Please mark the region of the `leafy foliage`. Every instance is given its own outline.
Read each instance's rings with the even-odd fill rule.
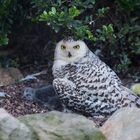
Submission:
[[[116,26],[117,31],[116,32],[116,36],[117,40],[116,40],[114,45],[115,49],[110,48],[112,54],[113,53],[115,55],[113,56],[119,60],[118,65],[117,62],[114,66],[117,72],[127,72],[130,65],[130,64],[134,64],[133,63],[131,59],[133,56],[140,55],[140,15],[138,11],[140,10],[140,1],[136,0],[132,1],[133,0],[116,0],[117,9],[116,11],[118,15],[122,15],[120,16],[118,16],[118,21],[113,25]]]
[[[18,0],[0,0],[0,46],[7,45],[9,41],[8,35],[13,33],[12,32],[18,20],[21,24],[23,20],[29,20],[36,24],[46,24],[46,30],[47,28],[49,33],[47,34],[51,36],[51,42],[55,42],[62,38],[70,36],[87,41],[91,49],[100,49],[102,54],[102,58],[107,62],[118,72],[127,72],[128,68],[134,63],[133,58],[135,56],[139,56],[140,54],[140,1],[138,0],[117,0],[109,1],[81,0],[53,0],[49,1],[43,0],[34,0],[28,1]],[[48,42],[47,46],[48,45],[52,46],[52,43]],[[22,28],[26,28],[25,24]]]
[[[63,1],[59,0],[56,2],[48,3],[48,5],[44,5],[44,1],[40,1],[33,0],[36,7],[37,5],[39,9],[40,12],[41,7],[44,11],[37,17],[37,20],[47,22],[47,25],[50,26],[55,33],[60,33],[61,31],[61,36],[64,37],[71,35],[82,39],[88,39],[93,41],[97,40],[96,39],[93,35],[92,31],[89,26],[89,22],[93,21],[92,20],[92,15],[91,15],[84,17],[82,16],[85,11],[86,13],[87,9],[90,9],[94,7],[95,1],[92,0],[84,1],[75,0],[75,1],[68,2],[64,0]]]
[[[13,16],[11,13],[11,11],[13,11],[16,5],[16,1],[14,0],[0,0],[0,45],[7,45],[8,43],[8,39],[7,35],[10,31],[10,27],[13,22],[12,18]]]
[[[115,33],[114,35],[114,30],[112,24],[108,24],[110,25],[103,25],[101,29],[97,29],[96,32],[97,30],[98,36],[97,37],[99,41],[103,41],[104,42],[108,40],[110,42],[114,42],[116,37]]]
[[[108,11],[109,11],[109,7],[105,7],[99,8],[95,14],[92,13],[96,3],[95,0],[88,0],[84,1],[78,0],[70,1],[62,0],[52,1],[45,3],[45,1],[43,0],[32,0],[34,6],[37,7],[38,7],[38,15],[40,16],[37,16],[36,20],[41,21],[43,21],[47,23],[47,25],[51,27],[51,29],[55,31],[55,33],[61,33],[61,37],[74,36],[81,39],[88,40],[94,43],[98,40],[103,40],[104,42],[106,38],[115,38],[113,26],[111,24],[107,25],[102,25],[104,26],[100,29],[97,29],[94,33],[92,24],[98,19],[105,16]],[[95,15],[95,19],[93,18]],[[97,37],[96,35],[97,33]]]
[[[7,45],[9,40],[7,36],[7,34],[1,33],[0,38],[0,45]]]
[[[9,41],[8,35],[10,34],[13,27],[18,21],[18,23],[22,23],[22,22],[25,18],[27,15],[29,9],[28,5],[26,9],[24,6],[25,1],[24,3],[22,0],[0,0],[0,46],[7,45]]]

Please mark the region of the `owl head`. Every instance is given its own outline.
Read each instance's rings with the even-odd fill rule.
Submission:
[[[83,41],[79,40],[68,39],[66,40],[62,40],[57,43],[55,51],[55,55],[54,56],[55,60],[61,60],[66,61],[72,63],[70,62],[75,62],[79,60],[79,59],[84,57],[89,49],[88,48],[87,46]]]

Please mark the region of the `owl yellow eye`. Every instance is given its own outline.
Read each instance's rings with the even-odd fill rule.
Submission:
[[[81,47],[78,45],[72,47],[75,49],[79,49]]]
[[[66,46],[62,45],[61,44],[61,49],[64,50],[66,49]]]

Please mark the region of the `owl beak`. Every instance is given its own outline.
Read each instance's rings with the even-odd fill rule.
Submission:
[[[68,52],[68,57],[71,57],[72,56],[70,52]]]

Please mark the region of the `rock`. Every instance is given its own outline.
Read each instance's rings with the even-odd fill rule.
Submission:
[[[105,123],[102,127],[101,130],[105,136],[106,136],[107,140],[140,140],[140,109],[133,107],[134,108],[130,108],[126,107],[128,108],[123,108],[115,112]]]
[[[65,113],[53,111],[46,114],[39,114],[29,115],[23,116],[17,119],[7,113],[4,109],[0,109],[0,140],[106,140],[105,136],[102,133],[99,129],[95,127],[95,125],[92,121],[87,119],[83,116],[70,113]]]
[[[131,90],[138,95],[140,95],[140,83],[136,83],[131,86]]]
[[[22,77],[23,79],[23,76],[19,70],[20,69],[14,68],[10,67],[12,68],[0,68],[0,86],[4,86],[8,85],[13,84],[16,82],[18,82]]]
[[[7,113],[4,109],[0,109],[0,140],[37,140],[37,137],[36,136],[31,129],[29,129],[26,125],[22,123],[18,120],[12,116]]]
[[[90,120],[87,119],[83,116],[70,113],[65,113],[54,111],[53,111],[46,114],[42,114],[30,115],[23,116],[19,118],[20,120],[29,126],[33,128],[33,129],[37,134],[39,138],[39,140],[104,140],[106,139],[104,135],[100,132],[98,128],[95,128],[95,124]]]

